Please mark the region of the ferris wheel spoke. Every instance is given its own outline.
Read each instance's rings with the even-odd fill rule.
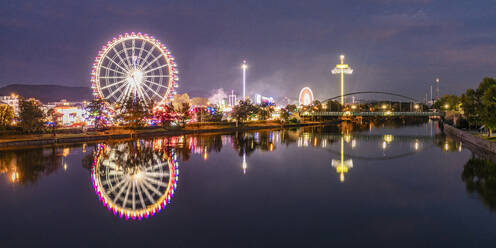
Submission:
[[[168,177],[170,175],[169,172],[164,171],[162,172],[148,172],[145,174],[149,177]]]
[[[137,192],[143,209],[144,207],[145,209],[146,205],[143,198],[141,188],[141,184],[135,183],[137,184],[136,189],[137,187]]]
[[[148,76],[146,75],[143,77],[148,78],[168,78],[171,76],[167,75],[148,75]]]
[[[146,62],[146,61],[148,58],[153,52],[155,48],[155,46],[151,46],[153,47],[147,52],[147,54],[140,65],[138,66],[142,67]]]
[[[163,183],[165,182],[152,178],[147,176],[147,177],[144,178],[149,182],[159,186],[162,186],[167,187],[168,185],[168,183]]]
[[[126,204],[129,197],[129,196],[131,185],[130,186],[131,182],[127,182],[129,183],[125,185],[128,186],[125,188],[127,188],[125,196],[123,202],[122,207],[125,208],[126,208]],[[114,202],[117,202],[116,198],[114,198]]]
[[[119,200],[120,195],[124,192],[129,183],[129,181],[128,180],[124,180],[121,182],[125,182],[127,183],[122,186],[124,187],[121,187],[119,191],[115,196],[113,200],[115,203],[118,198]]]
[[[126,75],[126,73],[119,71],[113,69],[102,65],[101,68],[103,68],[114,72],[117,73],[124,75]]]
[[[123,102],[127,100],[129,96],[131,88],[132,87],[128,84],[122,94],[116,99],[116,103],[120,103],[119,104],[122,102]]]
[[[127,51],[127,49],[125,45],[125,41],[122,42],[123,51],[125,56],[125,60],[128,67],[131,68],[132,68],[132,65],[132,61],[129,61],[129,57]],[[130,62],[131,62],[130,64],[129,62]]]
[[[101,87],[102,90],[105,89],[109,88],[116,85],[120,84],[126,81],[126,79],[123,79],[105,86]]]
[[[148,80],[144,80],[147,82],[154,85],[161,87],[166,88],[167,86],[157,83],[153,81]]]
[[[124,68],[120,65],[107,55],[106,58],[113,63],[118,67],[121,68],[125,73],[129,72],[127,71],[129,70]],[[119,58],[123,61],[121,57],[119,55]]]
[[[168,64],[164,64],[164,65],[159,66],[151,69],[144,72],[144,74],[147,74],[148,73],[162,68],[168,66]]]
[[[131,52],[132,53],[133,65],[135,65],[135,39],[132,39],[132,43]]]
[[[141,183],[142,191],[144,192],[148,199],[151,203],[155,202],[155,201],[151,195],[146,187],[142,184]]]
[[[136,188],[136,182],[133,182],[132,185],[132,209],[135,210],[136,208],[135,196]]]
[[[142,100],[144,101],[147,106],[148,104],[148,102],[144,94],[143,89],[141,85],[138,85],[137,89],[137,93],[141,96]]]
[[[163,162],[159,163],[155,165],[151,166],[153,167],[148,167],[146,170],[146,171],[151,173],[156,169],[160,168],[161,167],[165,167]]]
[[[151,61],[144,67],[143,66],[143,70],[144,70],[150,66],[154,63],[160,58],[164,55],[162,54],[160,54],[160,55],[156,57]]]
[[[164,193],[159,192],[155,187],[148,182],[146,181],[148,180],[143,180],[143,184],[149,189],[159,196],[163,194]]]
[[[101,76],[98,78],[109,79],[113,79],[126,78],[126,76]]]
[[[120,86],[118,87],[120,88],[118,88],[109,95],[104,98],[109,99],[123,88],[125,86],[130,84],[124,84]]]
[[[152,92],[156,95],[162,100],[164,100],[163,96],[162,96],[155,91],[147,85],[146,84],[142,84],[146,87]],[[146,81],[148,81],[147,79]]]
[[[147,92],[143,90],[144,89],[140,86],[141,93],[143,96],[146,104],[149,104],[153,102],[153,99],[149,96]]]
[[[142,43],[139,54],[138,53],[138,58],[142,59],[141,58],[142,54],[143,53],[146,42],[142,41],[141,40]],[[139,65],[142,66],[140,65],[141,63],[140,61]]]

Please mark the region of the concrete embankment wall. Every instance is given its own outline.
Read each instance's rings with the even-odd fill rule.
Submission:
[[[469,143],[474,146],[487,152],[493,153],[496,154],[496,142],[491,142],[491,141],[480,138],[474,135],[456,128],[450,125],[446,124],[444,124],[444,132],[449,135],[455,137],[463,142]]]
[[[4,142],[0,142],[0,148],[9,147],[39,146],[57,144],[78,143],[94,141],[93,142],[99,141],[112,140],[135,138],[141,138],[158,136],[179,135],[191,134],[210,133],[229,133],[239,131],[243,131],[265,129],[272,129],[296,127],[311,126],[316,125],[316,123],[302,123],[300,124],[289,124],[278,126],[274,125],[268,126],[249,126],[231,127],[227,127],[208,129],[194,129],[184,130],[180,129],[176,130],[153,131],[140,133],[128,134],[116,134],[98,135],[84,136],[84,134],[78,137],[64,138],[50,138],[40,139],[24,140]]]

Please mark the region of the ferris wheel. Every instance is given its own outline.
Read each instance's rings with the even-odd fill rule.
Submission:
[[[108,108],[114,109],[130,98],[138,99],[147,104],[151,104],[158,105],[172,98],[175,93],[175,88],[178,87],[178,74],[177,65],[174,58],[166,46],[152,36],[145,34],[131,32],[114,38],[102,47],[94,61],[91,73],[91,77],[93,93],[97,98],[103,99]]]
[[[164,209],[171,199],[177,186],[178,174],[178,164],[173,154],[169,153],[161,154],[160,152],[146,153],[141,158],[136,158],[136,154],[129,149],[129,144],[120,144],[115,146],[103,145],[98,146],[92,170],[92,180],[95,191],[106,207],[116,215],[122,217],[141,220],[157,213]],[[126,166],[126,160],[134,164],[131,166]]]

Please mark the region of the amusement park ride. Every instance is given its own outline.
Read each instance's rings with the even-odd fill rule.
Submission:
[[[91,72],[91,78],[93,93],[96,98],[102,99],[109,110],[114,110],[131,97],[138,99],[147,104],[153,103],[156,106],[160,105],[172,98],[178,85],[179,80],[177,66],[174,58],[166,46],[154,37],[147,34],[137,33],[132,32],[119,35],[106,43],[98,53],[93,64]]]

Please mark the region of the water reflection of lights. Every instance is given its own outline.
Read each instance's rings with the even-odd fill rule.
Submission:
[[[349,169],[353,167],[353,162],[351,159],[347,160],[344,160],[344,137],[341,137],[340,156],[340,160],[336,160],[332,159],[331,163],[332,167],[336,168],[336,172],[340,175],[340,182],[344,182],[345,178],[344,174],[347,173],[348,173]]]
[[[351,145],[352,149],[356,147],[356,140],[354,139],[351,141]]]
[[[382,145],[382,149],[386,149],[387,147],[387,142],[385,141],[383,141]]]
[[[11,174],[11,177],[10,178],[12,183],[14,183],[18,181],[19,179],[19,173],[17,171],[13,171]]]
[[[92,171],[92,180],[94,187],[96,193],[108,210],[121,217],[141,220],[154,215],[164,209],[173,196],[177,186],[178,174],[178,165],[175,154],[169,153],[163,154],[154,150],[150,153],[140,155],[130,151],[137,148],[138,152],[148,149],[148,144],[144,143],[141,147],[138,141],[134,148],[129,144],[119,144],[114,146],[104,145],[100,144],[95,152]],[[128,162],[133,163],[131,167]]]
[[[388,144],[392,142],[394,140],[394,136],[390,134],[386,134],[385,136],[384,134],[384,141],[388,143]]]
[[[243,174],[246,174],[247,165],[246,158],[246,154],[243,154],[243,160],[242,164]]]
[[[449,144],[446,142],[444,146],[445,151],[449,151]]]

